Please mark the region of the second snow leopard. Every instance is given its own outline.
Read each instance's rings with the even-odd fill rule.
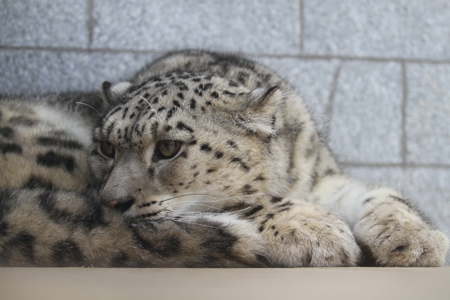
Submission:
[[[398,192],[385,188],[373,190],[344,176],[319,136],[302,99],[278,76],[262,65],[237,57],[198,51],[185,51],[171,54],[153,63],[143,70],[130,82],[103,83],[103,107],[99,109],[99,118],[94,130],[93,145],[90,152],[89,165],[92,172],[92,185],[97,187],[101,201],[112,210],[121,211],[125,219],[154,224],[162,222],[174,222],[211,213],[236,216],[252,225],[249,234],[257,233],[262,242],[264,255],[272,266],[354,266],[361,262],[360,245],[380,266],[437,266],[443,264],[448,250],[448,238],[442,233],[433,229]]]

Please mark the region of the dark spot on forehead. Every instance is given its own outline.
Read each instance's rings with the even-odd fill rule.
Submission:
[[[272,203],[276,203],[281,202],[283,198],[279,197],[272,197],[271,202]]]
[[[107,136],[109,137],[111,134],[113,130],[115,123],[113,122],[108,126],[107,131]]]
[[[234,93],[227,91],[223,91],[222,94],[228,96],[232,97],[235,96],[235,93]]]
[[[194,110],[196,107],[196,101],[193,99],[191,99],[190,105],[190,109]]]
[[[227,145],[228,145],[234,148],[237,148],[235,142],[234,142],[230,140],[228,142],[227,140]]]
[[[126,119],[125,118],[128,112],[129,108],[127,106],[124,110],[122,117],[122,119]]]
[[[142,83],[136,86],[137,85],[135,85],[128,89],[128,92],[131,93],[137,94],[142,88],[148,84],[148,82],[146,81]]]
[[[242,163],[242,159],[237,157],[232,158],[230,161],[232,162],[236,162],[240,164],[243,169],[247,172],[250,170],[250,166],[249,168],[243,161]]]
[[[181,82],[176,82],[175,85],[179,87],[177,88],[181,91],[187,91],[188,89],[188,88],[184,83],[180,81]]]
[[[177,123],[177,129],[181,130],[185,130],[190,132],[191,133],[195,132],[194,131],[193,129],[182,122],[181,121]]]
[[[207,143],[203,144],[202,143],[200,150],[207,152],[209,152],[213,149],[208,145],[210,144],[205,144]]]
[[[170,119],[177,110],[177,107],[173,107],[167,112],[166,119]]]
[[[108,115],[110,116],[114,114],[122,109],[122,106],[119,106],[110,111]]]
[[[259,174],[258,177],[257,177],[252,181],[264,181],[265,179],[262,174]]]
[[[203,91],[205,91],[211,88],[212,86],[212,84],[210,83],[206,83],[208,84],[201,84],[198,86],[198,90],[199,89]]]

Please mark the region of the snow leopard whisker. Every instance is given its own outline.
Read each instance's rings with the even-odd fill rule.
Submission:
[[[83,105],[88,107],[97,112],[98,114],[99,116],[100,114],[100,112],[96,109],[90,105],[87,104],[82,102],[74,102],[79,105]]]
[[[183,219],[184,220],[180,220],[173,218],[169,218],[165,217],[161,219],[163,219],[175,222],[176,223],[183,223],[197,226],[204,227],[208,228],[219,229],[219,227],[212,226],[198,223],[192,222],[187,221]]]
[[[197,201],[195,200],[190,203],[215,202],[219,202],[224,200],[228,200],[238,198],[246,198],[265,195],[264,193],[254,193],[256,194],[244,195],[239,195],[226,197],[216,200],[201,200]],[[189,196],[201,196],[218,197],[222,197],[224,196],[209,194],[194,193],[192,194],[179,195],[159,201],[160,202],[164,202],[178,198]],[[184,203],[188,203],[190,202],[186,202]]]
[[[248,206],[248,207],[238,210],[230,212],[225,210],[221,209],[214,208],[214,210],[219,211],[232,215],[238,215],[238,213],[251,209],[251,206]],[[205,213],[205,211],[200,211],[198,212],[191,212],[181,213],[177,214],[177,217],[192,216],[201,215]]]
[[[155,112],[156,115],[157,113],[157,112],[148,101],[148,100],[141,96],[139,97],[144,100],[149,106],[151,110],[151,112]]]
[[[257,196],[262,196],[266,194],[263,193],[253,193],[255,194],[245,195],[232,196],[221,199],[223,200],[228,200],[238,198],[249,198]]]
[[[219,208],[217,208],[211,205],[206,204],[202,204],[195,202],[184,202],[187,203],[193,203],[198,204],[197,206],[205,207],[210,209],[212,211],[225,211]],[[183,214],[182,212],[181,214],[177,214],[177,216]],[[204,212],[205,212],[205,210],[201,211]]]
[[[175,196],[159,201],[160,203],[164,202],[178,198],[189,196],[214,196],[212,195],[206,194],[202,194],[198,193],[200,194],[188,194]]]

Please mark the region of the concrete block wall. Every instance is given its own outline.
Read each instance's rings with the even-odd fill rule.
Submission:
[[[289,81],[306,98],[320,123],[320,128],[329,139],[331,147],[346,172],[358,178],[379,184],[388,184],[400,189],[426,213],[434,218],[442,230],[450,233],[450,69],[450,0],[377,0],[226,0],[0,0],[0,93],[27,94],[46,92],[85,91],[97,90],[103,80],[116,81],[129,77],[148,62],[170,50],[188,48],[199,48],[239,53],[269,65]]]

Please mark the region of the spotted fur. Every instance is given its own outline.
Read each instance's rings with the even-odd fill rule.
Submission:
[[[325,144],[320,137],[302,99],[275,73],[261,65],[239,57],[199,51],[183,51],[163,57],[142,70],[131,81],[112,84],[107,82],[103,84],[103,105],[99,105],[93,132],[93,141],[89,151],[88,165],[91,171],[88,182],[95,188],[101,202],[110,208],[102,207],[102,211],[120,211],[127,222],[151,224],[169,223],[210,214],[232,218],[246,226],[248,235],[256,234],[262,244],[251,242],[245,261],[252,266],[248,257],[260,257],[254,253],[262,253],[271,266],[353,266],[363,263],[360,247],[364,250],[366,260],[372,257],[375,264],[385,266],[437,266],[443,264],[448,250],[448,238],[442,233],[433,229],[401,195],[391,189],[372,189],[343,175]],[[46,166],[62,169],[67,172],[74,168],[67,157],[50,155]],[[20,155],[18,148],[7,146],[6,154]],[[171,145],[167,155],[162,154],[161,147],[163,143]],[[242,230],[232,233],[245,245],[245,238],[240,238]],[[64,252],[62,246],[57,246],[58,253]],[[265,251],[251,245],[262,245]],[[72,256],[74,261],[78,254],[76,250]]]
[[[268,261],[263,257],[264,252],[261,239],[247,223],[225,214],[218,215],[207,214],[171,221],[147,222],[143,220],[126,220],[119,212],[108,209],[99,203],[94,195],[61,190],[37,188],[24,190],[0,188],[1,203],[0,260],[2,266],[54,266],[135,267],[231,267],[268,266]],[[25,219],[29,224],[22,224]]]
[[[251,224],[228,214],[205,214],[155,222],[125,218],[119,212],[103,206],[99,200],[93,187],[87,160],[91,131],[94,119],[92,113],[101,108],[94,106],[102,101],[94,95],[43,97],[39,99],[4,98],[0,100],[0,162],[0,266],[84,266],[107,267],[249,267],[268,266],[262,239],[253,229]],[[80,100],[84,105],[74,106]]]

